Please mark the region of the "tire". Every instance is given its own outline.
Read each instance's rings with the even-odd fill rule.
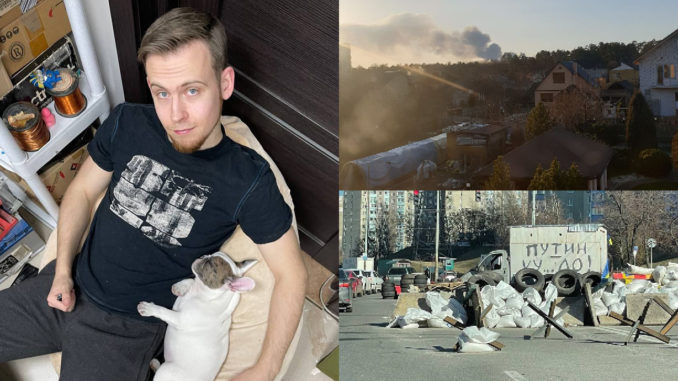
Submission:
[[[532,287],[541,292],[543,290],[545,283],[545,278],[543,274],[536,269],[528,268],[523,268],[516,273],[514,277],[515,285],[515,289],[520,292],[522,292],[529,287]]]
[[[421,274],[416,274],[414,278],[415,282],[418,280],[424,280],[422,281],[426,282],[427,278],[426,276]]]
[[[484,286],[488,285],[492,286],[496,286],[496,282],[492,279],[482,274],[477,274],[470,277],[467,283],[470,285],[476,284],[481,290]]]
[[[344,310],[348,313],[351,313],[353,311],[352,307],[348,307]]]
[[[582,286],[589,282],[592,288],[596,286],[601,283],[602,279],[602,277],[601,273],[594,271],[590,271],[586,273],[581,277],[580,283]]]
[[[558,291],[558,296],[570,296],[574,294],[579,290],[579,275],[576,271],[572,270],[561,270],[553,275],[552,282]]]
[[[391,298],[395,296],[395,291],[384,291],[383,293],[382,291],[382,296],[384,299],[389,298]]]

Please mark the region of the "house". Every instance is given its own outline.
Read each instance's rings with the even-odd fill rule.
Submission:
[[[629,81],[632,85],[637,87],[639,84],[639,74],[638,69],[624,63],[620,63],[622,64],[610,70],[608,74],[608,85],[616,82],[623,81]]]
[[[608,84],[606,88],[601,91],[601,99],[603,100],[604,104],[603,116],[607,118],[621,118],[625,117],[629,104],[635,88],[633,84],[625,79]]]
[[[597,78],[597,74],[592,75],[584,68],[575,61],[565,61],[557,64],[541,82],[535,90],[535,106],[542,102],[548,107],[553,103],[556,96],[558,94],[571,86],[575,86],[580,90],[586,93],[590,93],[599,96],[599,86]]]
[[[640,90],[645,97],[652,111],[655,116],[670,117],[674,117],[678,115],[678,79],[676,76],[676,66],[678,63],[678,29],[677,29],[650,49],[641,55],[634,63],[639,66],[639,72]]]
[[[505,151],[506,144],[509,137],[507,126],[486,124],[470,123],[462,123],[457,125],[448,127],[444,130],[447,132],[447,160],[451,160],[455,163],[462,173],[472,172],[476,169],[490,162]]]
[[[607,167],[612,157],[613,152],[611,147],[565,129],[557,128],[552,128],[504,155],[504,162],[509,166],[511,179],[515,184],[517,189],[527,189],[538,165],[545,169],[549,167],[554,158],[558,159],[561,170],[567,170],[572,163],[576,164],[580,174],[587,182],[587,190],[603,190],[607,188]],[[489,164],[476,171],[474,182],[481,183],[491,176],[493,171],[493,165]]]

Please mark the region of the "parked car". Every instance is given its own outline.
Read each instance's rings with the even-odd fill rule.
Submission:
[[[365,294],[363,285],[362,276],[359,275],[355,269],[344,269],[349,279],[353,279],[354,281],[352,284],[352,297],[360,297]]]
[[[380,292],[381,290],[381,286],[383,282],[383,279],[377,275],[375,271],[371,270],[367,271],[365,271],[365,272],[371,280],[372,285],[373,293]]]
[[[352,305],[353,283],[356,283],[355,279],[350,279],[345,271],[339,268],[338,278],[339,278],[338,286],[339,294],[339,311],[352,312]]]
[[[403,275],[408,274],[414,273],[414,269],[411,267],[393,267],[388,270],[387,274],[384,279],[385,280],[392,281],[395,285],[399,285]]]
[[[451,282],[456,279],[457,279],[458,274],[454,271],[445,271],[443,272],[442,272],[439,278],[439,282]]]
[[[348,269],[344,269],[345,271],[349,271],[353,273],[362,283],[362,287],[364,291],[363,293],[364,295],[372,293],[372,281],[363,270],[350,268]]]

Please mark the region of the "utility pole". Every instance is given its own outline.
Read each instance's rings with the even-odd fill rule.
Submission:
[[[439,258],[438,260],[439,255],[440,223],[440,192],[438,189],[436,192],[437,201],[436,214],[436,220],[435,243],[435,270],[433,278],[436,284],[438,280],[439,262]]]
[[[535,226],[536,224],[536,191],[532,189],[532,226]]]

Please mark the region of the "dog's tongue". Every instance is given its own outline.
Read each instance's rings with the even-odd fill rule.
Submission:
[[[247,291],[252,289],[253,288],[255,284],[254,280],[248,277],[242,277],[235,280],[230,283],[230,288],[232,291],[241,292]]]

